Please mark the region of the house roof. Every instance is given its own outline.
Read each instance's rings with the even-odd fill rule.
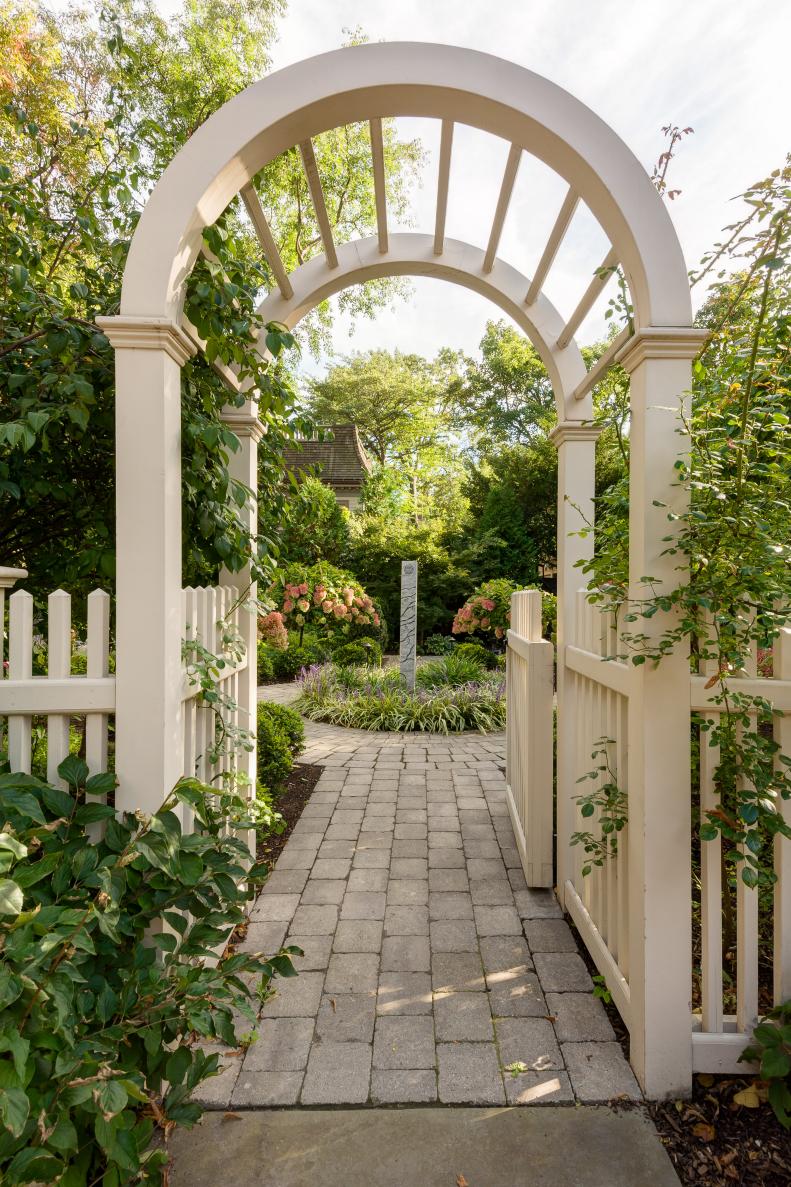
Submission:
[[[371,464],[360,442],[356,425],[352,424],[331,425],[333,440],[320,441],[313,439],[300,439],[294,447],[287,447],[284,451],[284,461],[287,469],[299,473],[313,468],[322,481],[332,487],[338,486],[349,487],[359,486],[372,469]]]

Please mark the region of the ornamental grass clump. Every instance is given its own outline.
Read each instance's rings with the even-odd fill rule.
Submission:
[[[0,1181],[7,1185],[57,1182],[65,1187],[118,1187],[129,1183],[162,1184],[166,1178],[168,1153],[154,1138],[165,1137],[176,1125],[193,1126],[203,1110],[191,1097],[199,1083],[218,1073],[217,1043],[238,1047],[234,1018],[238,1011],[253,1023],[257,1014],[251,1005],[275,975],[294,976],[288,948],[268,957],[261,953],[223,954],[234,928],[245,919],[244,904],[256,894],[268,870],[263,864],[250,865],[247,844],[235,833],[257,826],[256,802],[189,778],[180,781],[154,815],[128,814],[118,821],[114,808],[100,802],[116,785],[113,775],[89,776],[84,762],[72,755],[57,768],[68,792],[26,774],[0,774]],[[182,832],[181,813],[192,814],[197,832]]]
[[[427,684],[409,692],[397,668],[373,671],[362,668],[338,669],[331,665],[315,666],[302,675],[300,695],[294,706],[307,718],[347,727],[376,731],[450,733],[474,730],[485,733],[503,729],[505,725],[505,684],[499,675],[485,673],[477,667],[477,678],[453,684],[446,678],[432,685],[430,676]],[[424,667],[437,667],[448,662],[444,660]]]

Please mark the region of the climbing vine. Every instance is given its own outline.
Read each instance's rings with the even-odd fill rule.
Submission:
[[[769,728],[774,713],[768,699],[739,691],[738,679],[750,672],[757,651],[768,648],[791,621],[791,541],[787,530],[791,511],[791,473],[788,466],[788,428],[791,418],[791,267],[788,255],[791,227],[791,168],[788,164],[745,192],[745,215],[733,224],[693,275],[693,284],[715,278],[697,321],[712,332],[694,365],[691,410],[682,416],[686,450],[676,461],[676,481],[688,498],[687,510],[668,513],[667,555],[674,557],[680,581],[672,591],[647,578],[645,598],[628,598],[628,488],[625,481],[608,491],[598,504],[595,556],[583,568],[590,580],[591,599],[616,612],[620,625],[621,656],[634,664],[657,663],[681,644],[688,644],[696,670],[707,671],[713,718],[699,722],[705,743],[718,749],[713,783],[719,800],[701,827],[702,840],[723,836],[726,861],[739,869],[743,881],[750,887],[774,881],[769,846],[774,835],[791,836],[791,828],[779,810],[782,801],[791,798],[791,756],[781,754]],[[648,631],[646,621],[655,618],[660,629]]]

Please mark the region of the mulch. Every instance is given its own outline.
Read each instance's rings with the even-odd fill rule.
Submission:
[[[277,798],[274,806],[286,822],[286,828],[282,833],[269,835],[259,842],[256,859],[267,861],[271,866],[277,860],[301,814],[323,771],[322,767],[310,764],[296,763],[287,779],[285,789]]]
[[[754,1081],[754,1077],[695,1075],[691,1098],[634,1105],[619,1101],[616,1107],[645,1109],[655,1125],[683,1187],[789,1187],[791,1183],[791,1134],[782,1128],[767,1103],[762,1102],[758,1108],[750,1108],[734,1103],[734,1097]],[[629,1034],[613,1002],[602,1002],[625,1055],[629,1058]],[[591,976],[597,975],[598,971],[571,919],[567,917]]]
[[[791,1135],[782,1128],[765,1102],[757,1110],[734,1104],[734,1096],[752,1082],[751,1077],[700,1075],[694,1077],[692,1099],[680,1101],[648,1102],[646,1107],[684,1187],[787,1187],[791,1182]]]

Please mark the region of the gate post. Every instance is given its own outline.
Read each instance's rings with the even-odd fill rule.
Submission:
[[[557,892],[561,905],[565,907],[565,887],[573,869],[570,838],[575,826],[574,798],[579,792],[576,782],[575,746],[579,725],[574,674],[566,670],[565,646],[574,642],[576,591],[587,583],[578,565],[593,556],[593,535],[581,537],[578,532],[594,522],[595,466],[595,444],[601,430],[590,423],[563,421],[549,434],[558,451],[557,606],[556,650],[557,654],[557,745],[556,770],[557,836]]]
[[[636,668],[628,715],[629,779],[629,957],[631,1062],[643,1089],[651,1099],[690,1093],[692,1079],[691,976],[690,674],[688,648],[682,644],[656,665],[646,663]],[[629,600],[634,604],[651,595],[650,585],[665,594],[678,585],[680,558],[667,555],[668,541],[674,530],[667,513],[684,511],[686,496],[678,485],[671,461],[687,448],[681,435],[680,407],[691,384],[691,362],[707,335],[700,330],[647,328],[634,335],[618,359],[631,378],[629,573]],[[668,620],[664,614],[640,621],[637,630],[658,635]]]
[[[115,768],[119,784],[116,793],[117,811],[155,812],[183,772],[182,682],[181,503],[181,367],[196,350],[184,332],[169,319],[120,316],[96,319],[116,351],[116,739]]]
[[[247,778],[250,798],[255,798],[257,774],[257,661],[258,615],[254,607],[257,596],[257,586],[253,579],[250,564],[235,573],[223,568],[221,583],[233,587],[250,602],[252,608],[240,616],[240,626],[248,662],[238,678],[238,703],[242,727],[251,731],[253,750],[239,752],[236,758],[237,770]],[[223,422],[239,438],[240,448],[230,455],[228,466],[231,478],[242,483],[254,493],[241,513],[251,540],[256,541],[258,526],[258,445],[264,433],[264,427],[258,417],[255,401],[249,400],[240,408],[226,406],[223,411]],[[250,830],[247,839],[254,857],[255,841],[255,830]]]

